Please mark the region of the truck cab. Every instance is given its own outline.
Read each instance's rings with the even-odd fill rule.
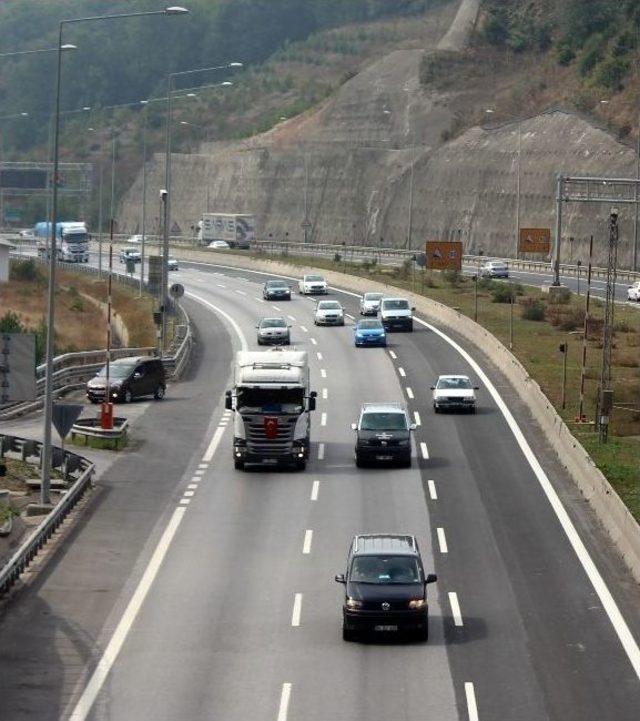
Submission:
[[[310,391],[310,379],[307,353],[303,351],[284,350],[277,348],[268,351],[239,351],[236,357],[234,376],[234,387],[226,393],[226,408],[235,411],[233,451],[234,465],[237,470],[243,470],[246,464],[256,464],[270,466],[292,466],[299,470],[304,470],[309,455],[310,435],[310,413],[315,409],[317,393]]]

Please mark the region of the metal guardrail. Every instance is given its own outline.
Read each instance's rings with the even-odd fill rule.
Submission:
[[[54,395],[58,397],[83,386],[106,363],[105,350],[88,351],[64,354],[53,358],[53,368]],[[181,305],[175,304],[182,322],[178,325],[168,353],[162,360],[167,374],[174,378],[178,378],[184,369],[190,355],[193,339],[190,320]],[[40,408],[43,403],[45,382],[46,364],[41,364],[36,370],[37,398],[33,401],[10,405],[0,406],[0,421],[8,420]],[[129,357],[153,355],[157,350],[153,347],[111,349],[111,359]],[[59,263],[59,266],[92,274],[97,274],[99,270],[85,264]],[[113,273],[113,277],[124,284],[139,288],[139,279],[119,273]]]
[[[40,550],[50,538],[76,504],[90,484],[94,471],[94,465],[87,459],[79,455],[63,451],[59,448],[55,448],[54,456],[62,457],[62,463],[68,462],[67,458],[74,457],[76,469],[80,471],[80,475],[38,527],[31,533],[0,571],[0,595],[5,594],[17,580]],[[10,451],[18,448],[24,458],[26,446],[30,451],[29,455],[41,456],[42,443],[14,436],[4,436],[0,435],[2,452],[2,457],[6,451],[6,446],[10,446]],[[5,439],[10,439],[8,444]]]

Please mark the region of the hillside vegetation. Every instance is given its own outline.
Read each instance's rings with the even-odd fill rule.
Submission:
[[[484,0],[472,46],[461,57],[445,53],[426,53],[421,70],[421,79],[424,84],[457,89],[474,86],[479,77],[493,76],[495,102],[488,106],[493,112],[491,120],[500,121],[535,114],[553,105],[564,105],[600,119],[622,138],[634,138],[638,131],[638,117],[640,106],[640,86],[638,69],[640,62],[640,2],[636,0]],[[458,133],[471,125],[488,119],[481,107],[460,120],[454,131]]]

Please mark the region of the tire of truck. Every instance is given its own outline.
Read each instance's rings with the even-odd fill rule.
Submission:
[[[234,466],[235,470],[244,470],[244,463],[242,460],[234,459]]]

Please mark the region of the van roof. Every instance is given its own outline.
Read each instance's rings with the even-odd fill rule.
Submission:
[[[363,534],[354,536],[352,550],[354,555],[371,555],[381,553],[387,554],[410,555],[420,555],[415,537],[410,534]]]

